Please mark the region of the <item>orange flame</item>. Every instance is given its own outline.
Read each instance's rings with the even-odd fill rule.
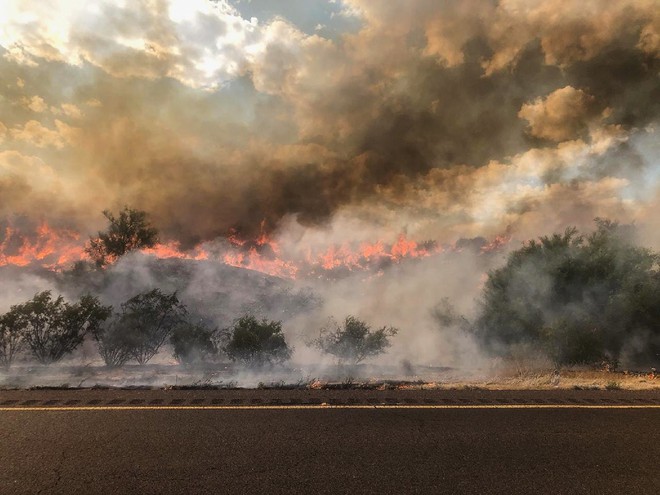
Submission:
[[[265,230],[265,221],[262,220],[260,236],[252,243],[248,243],[246,240],[240,239],[234,232],[228,237],[229,243],[236,247],[244,248],[249,245],[247,252],[243,251],[225,253],[222,259],[227,265],[249,269],[284,278],[296,278],[298,268],[293,262],[280,259],[280,248],[276,241],[269,238]]]
[[[511,235],[507,233],[502,235],[495,236],[492,240],[481,248],[481,252],[484,253],[489,252],[496,251],[500,249],[506,245],[511,241]]]
[[[199,247],[190,252],[181,252],[179,243],[175,242],[170,242],[168,243],[164,243],[158,244],[152,248],[141,249],[141,252],[162,259],[168,259],[175,258],[197,260],[205,260],[209,259],[209,254],[203,249]]]
[[[40,223],[33,236],[25,236],[19,230],[9,226],[5,228],[4,238],[0,245],[0,266],[8,265],[25,266],[36,263],[48,268],[54,268],[74,262],[84,258],[84,250],[79,241],[79,234],[69,230],[54,231],[45,223]]]
[[[366,271],[379,274],[385,266],[411,259],[428,257],[442,252],[443,248],[434,242],[417,243],[401,233],[391,245],[382,240],[357,244],[344,243],[340,245],[331,245],[323,250],[315,252],[308,248],[303,258],[287,259],[283,257],[278,243],[267,235],[263,222],[260,235],[255,240],[241,239],[235,231],[227,237],[228,245],[219,252],[216,248],[208,250],[202,245],[184,252],[177,242],[161,243],[152,248],[141,250],[145,254],[162,259],[175,258],[191,260],[217,260],[231,266],[250,269],[274,276],[293,279],[299,276],[324,276],[329,274],[340,275],[348,271]],[[25,266],[34,264],[57,270],[85,258],[84,244],[79,234],[66,229],[56,230],[42,222],[32,235],[25,235],[13,227],[6,227],[0,242],[0,266],[8,265]],[[482,253],[499,250],[510,241],[511,236],[507,233],[495,238],[480,249]]]
[[[437,246],[430,248],[420,247],[417,242],[407,239],[404,234],[400,234],[392,245],[387,246],[382,240],[372,243],[361,243],[356,250],[351,249],[350,245],[346,243],[340,246],[330,246],[325,252],[315,255],[308,251],[306,258],[307,265],[318,266],[327,271],[339,268],[344,268],[350,271],[357,270],[367,270],[381,262],[393,262],[397,263],[404,259],[426,257],[441,252],[441,248]]]

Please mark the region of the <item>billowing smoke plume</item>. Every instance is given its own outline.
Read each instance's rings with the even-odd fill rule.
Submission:
[[[186,248],[236,231],[247,239],[297,223],[305,228],[326,229],[339,219],[407,232],[414,237],[452,241],[459,237],[499,233],[509,224],[526,237],[569,223],[585,224],[597,215],[635,220],[657,191],[657,147],[651,151],[660,110],[660,16],[654,0],[456,1],[375,2],[352,0],[325,5],[314,1],[321,23],[309,25],[296,2],[281,2],[276,13],[240,2],[166,2],[5,2],[2,14],[0,73],[0,217],[65,227],[86,234],[101,226],[100,210],[129,204],[149,212],[167,239],[178,241]]]

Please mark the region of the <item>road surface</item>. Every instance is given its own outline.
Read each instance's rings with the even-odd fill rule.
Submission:
[[[0,391],[0,494],[238,493],[586,493],[660,493],[660,393],[611,391],[492,392],[480,391],[280,391],[36,390],[32,391]]]

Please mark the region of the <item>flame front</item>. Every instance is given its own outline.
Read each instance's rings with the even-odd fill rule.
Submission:
[[[162,259],[211,260],[219,261],[231,266],[254,270],[270,275],[289,279],[324,276],[363,271],[380,272],[384,267],[404,261],[432,256],[455,248],[442,246],[432,241],[419,243],[400,234],[392,244],[381,240],[357,244],[345,243],[338,245],[331,245],[321,249],[305,248],[302,255],[285,257],[278,242],[267,235],[263,228],[261,234],[254,240],[242,239],[235,233],[231,233],[219,247],[208,244],[198,246],[191,250],[182,250],[178,242],[164,242],[141,252]],[[36,230],[29,235],[12,226],[6,227],[0,242],[0,266],[39,266],[53,270],[60,270],[69,267],[74,263],[86,259],[85,246],[80,234],[66,229],[55,229],[42,222]],[[494,238],[480,249],[484,253],[502,249],[512,238],[507,234]]]
[[[52,269],[71,264],[85,257],[84,248],[80,243],[80,235],[70,230],[54,230],[45,223],[41,223],[32,236],[25,236],[17,229],[7,225],[4,231],[4,235],[0,242],[0,266],[8,265],[25,266],[36,264]]]

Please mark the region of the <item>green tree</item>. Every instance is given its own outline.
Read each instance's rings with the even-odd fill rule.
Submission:
[[[98,232],[97,237],[91,237],[85,252],[100,268],[115,261],[122,256],[132,250],[153,247],[159,242],[157,230],[149,224],[146,212],[125,207],[116,217],[108,210],[102,212],[110,224],[105,232]]]
[[[325,353],[333,355],[341,361],[357,364],[369,357],[381,354],[391,345],[389,339],[399,331],[393,327],[384,327],[374,330],[365,322],[353,316],[347,316],[341,326],[332,320],[329,326],[321,329],[318,337],[311,344]]]
[[[291,351],[282,332],[281,321],[257,320],[254,316],[246,315],[237,320],[231,328],[225,330],[228,342],[224,349],[229,358],[234,361],[240,361],[249,366],[262,366],[268,364],[281,363],[289,359],[291,355]]]
[[[136,295],[121,305],[121,311],[107,327],[101,327],[94,334],[101,355],[108,366],[120,366],[133,357],[140,365],[144,365],[157,354],[160,349],[170,336],[175,327],[183,322],[187,313],[186,307],[178,299],[176,292],[170,294],[164,293],[158,288]]]
[[[631,243],[630,229],[606,220],[596,219],[596,231],[584,236],[573,227],[562,233],[527,242],[522,248],[511,253],[504,267],[490,272],[484,288],[473,330],[485,347],[495,353],[505,355],[514,347],[522,345],[544,351],[559,364],[607,362],[617,363],[623,354],[635,363],[657,363],[660,358],[660,255]]]
[[[82,343],[87,332],[94,333],[110,315],[112,310],[110,306],[103,306],[95,296],[85,295],[75,304],[66,303],[61,295],[54,299],[50,291],[45,291],[35,295],[33,299],[22,304],[12,306],[9,312],[3,316],[3,320],[10,323],[20,334],[23,340],[36,359],[43,364],[47,364],[58,361],[74,350]]]

